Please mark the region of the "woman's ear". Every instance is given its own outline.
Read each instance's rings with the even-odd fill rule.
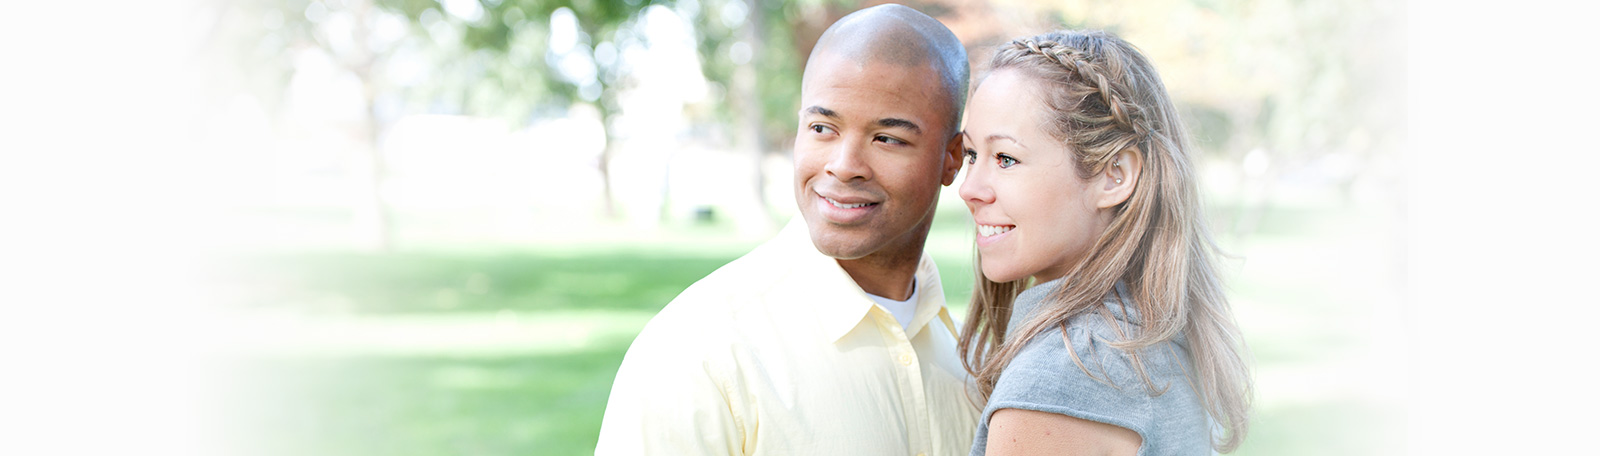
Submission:
[[[1110,165],[1106,167],[1099,177],[1103,181],[1101,194],[1096,204],[1101,209],[1114,207],[1126,201],[1132,194],[1138,182],[1142,169],[1143,162],[1141,153],[1135,148],[1130,148],[1115,154]]]

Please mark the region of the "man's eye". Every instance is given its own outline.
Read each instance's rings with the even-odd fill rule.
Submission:
[[[997,159],[1001,168],[1008,168],[1019,162],[1013,158],[1004,154],[997,155]]]
[[[809,128],[812,132],[820,134],[826,133],[832,130],[828,127],[820,124],[812,124]]]
[[[905,142],[892,137],[881,135],[875,136],[875,140],[887,143],[893,145],[905,145]]]

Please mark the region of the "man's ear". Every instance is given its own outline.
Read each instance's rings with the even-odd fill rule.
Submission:
[[[1136,148],[1131,147],[1113,156],[1111,164],[1104,169],[1097,178],[1101,181],[1098,185],[1102,191],[1096,203],[1098,208],[1104,209],[1113,207],[1123,203],[1129,198],[1135,189],[1142,173],[1143,159],[1142,153]]]
[[[961,134],[957,133],[950,138],[945,146],[944,165],[942,177],[941,181],[943,186],[949,186],[954,182],[955,178],[964,162],[963,139]]]

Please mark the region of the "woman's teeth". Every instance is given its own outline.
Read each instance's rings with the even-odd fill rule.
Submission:
[[[986,237],[1001,234],[1011,230],[1015,227],[1013,226],[978,225],[978,230],[979,234]]]
[[[837,201],[830,198],[825,198],[828,202],[834,206],[839,208],[848,209],[863,207],[875,204],[877,203],[865,203],[847,204],[841,203]]]

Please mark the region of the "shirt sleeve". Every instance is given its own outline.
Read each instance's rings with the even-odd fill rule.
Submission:
[[[1152,413],[1144,383],[1136,376],[1124,352],[1093,336],[1091,332],[1069,326],[1065,340],[1060,329],[1045,331],[1034,338],[1004,370],[991,395],[983,419],[986,424],[995,411],[1007,408],[1029,410],[1060,414],[1130,429],[1145,437],[1146,424]],[[1083,367],[1073,361],[1074,352]]]
[[[689,331],[686,325],[675,325],[671,319],[650,324],[631,345],[617,374],[606,408],[595,453],[601,455],[745,455],[747,447],[744,427],[735,414],[743,408],[738,395],[732,394],[723,367],[708,347],[705,335]]]

